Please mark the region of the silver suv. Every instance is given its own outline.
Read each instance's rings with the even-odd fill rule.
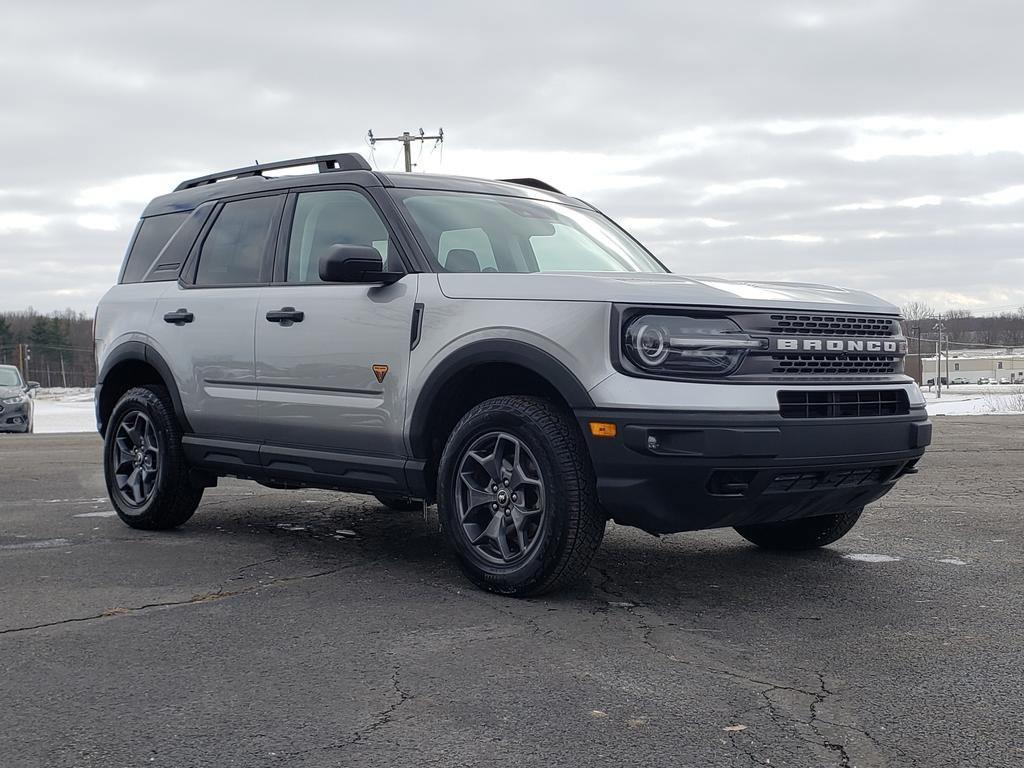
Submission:
[[[920,390],[903,371],[907,347],[893,306],[865,293],[817,285],[730,281],[674,275],[624,230],[591,206],[533,178],[500,181],[374,172],[360,155],[341,154],[252,166],[190,180],[148,204],[117,282],[100,303],[95,323],[99,377],[96,404],[110,498],[122,520],[133,528],[166,529],[185,523],[219,475],[246,478],[277,488],[318,487],[373,494],[386,506],[405,509],[436,502],[442,530],[469,579],[487,590],[518,596],[538,594],[584,573],[610,519],[657,534],[729,526],[760,546],[800,550],[832,543],[851,529],[865,505],[881,497],[918,463],[932,433]],[[268,177],[274,170],[314,165],[315,174]]]

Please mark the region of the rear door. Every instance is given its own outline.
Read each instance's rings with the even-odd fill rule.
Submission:
[[[364,457],[405,457],[403,426],[417,275],[409,274],[391,285],[322,283],[318,275],[319,260],[333,244],[372,245],[383,255],[387,271],[407,271],[393,233],[375,202],[359,187],[335,187],[291,194],[279,239],[275,282],[263,291],[256,315],[256,376],[259,386],[259,411],[266,466],[293,473],[312,471],[331,474],[357,474]]]
[[[235,440],[257,440],[259,435],[255,380],[254,327],[260,292],[271,276],[273,247],[286,194],[282,193],[230,200],[220,204],[198,238],[187,261],[181,281],[171,285],[159,301],[152,325],[156,346],[173,372],[187,417],[197,435]]]

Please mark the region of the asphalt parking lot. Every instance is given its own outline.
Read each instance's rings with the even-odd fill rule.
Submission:
[[[916,475],[871,509],[849,536],[826,550],[797,556],[762,553],[729,530],[655,538],[613,525],[586,581],[572,591],[529,602],[491,597],[468,586],[446,556],[442,540],[416,513],[392,513],[363,497],[315,491],[286,493],[232,480],[209,492],[195,519],[176,533],[143,533],[121,525],[104,499],[96,435],[5,436],[0,441],[0,754],[2,766],[402,766],[480,765],[863,766],[1024,766],[1024,567],[1024,417],[936,418],[936,443]]]

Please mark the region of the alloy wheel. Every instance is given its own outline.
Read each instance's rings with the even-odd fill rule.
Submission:
[[[133,507],[141,507],[149,500],[155,491],[158,476],[160,454],[156,430],[150,418],[141,411],[130,411],[124,415],[118,424],[113,447],[114,478],[118,492],[126,503]]]
[[[457,512],[466,538],[477,554],[487,562],[499,565],[508,565],[524,559],[537,545],[545,513],[545,484],[535,457],[528,447],[518,438],[506,432],[491,431],[476,439],[463,453],[458,465],[454,491]]]

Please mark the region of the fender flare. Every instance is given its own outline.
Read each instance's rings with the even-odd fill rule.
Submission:
[[[434,368],[426,380],[416,399],[409,424],[409,438],[412,456],[425,460],[429,455],[430,438],[427,429],[434,403],[444,386],[451,378],[472,367],[488,363],[502,363],[519,365],[536,373],[548,382],[573,409],[594,408],[594,403],[586,389],[564,363],[549,353],[529,343],[508,339],[489,339],[470,343],[453,352]]]
[[[101,402],[100,393],[104,382],[111,371],[124,362],[132,361],[145,363],[156,370],[170,396],[175,414],[186,433],[193,431],[185,413],[179,391],[169,365],[163,357],[151,346],[141,341],[126,341],[119,344],[108,353],[97,377],[96,396],[96,414],[98,430],[103,435],[106,425],[102,419],[100,411]]]

